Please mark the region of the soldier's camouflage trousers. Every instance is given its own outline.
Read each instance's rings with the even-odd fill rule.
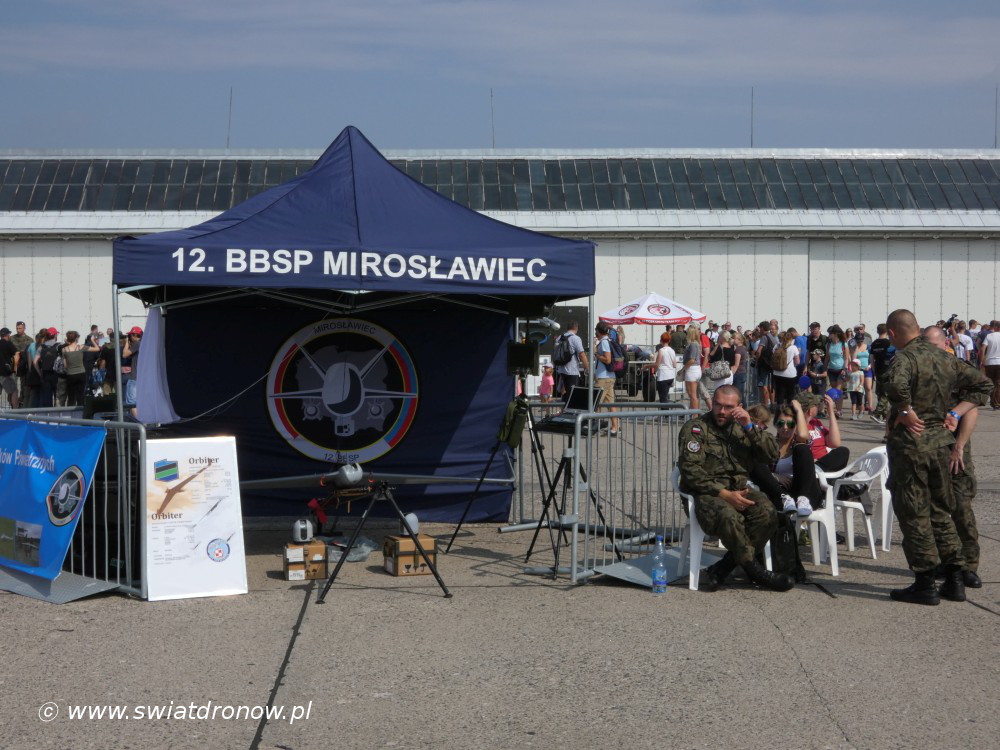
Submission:
[[[951,480],[955,505],[955,510],[953,517],[957,533],[962,543],[962,550],[967,570],[977,571],[980,552],[976,519],[972,506],[972,501],[977,493],[977,481],[967,445],[964,458],[965,470],[959,474],[951,476]]]
[[[950,445],[923,451],[901,448],[890,443],[888,449],[890,472],[888,486],[892,494],[892,505],[903,536],[903,550],[910,569],[917,573],[930,571],[939,564],[964,566],[962,546],[952,515],[955,509],[952,485],[949,469]]]
[[[738,511],[718,496],[700,495],[695,498],[695,512],[699,523],[706,534],[718,536],[739,565],[752,562],[757,552],[761,552],[776,530],[777,524],[776,510],[765,494],[751,489],[747,496],[756,503],[743,512]]]

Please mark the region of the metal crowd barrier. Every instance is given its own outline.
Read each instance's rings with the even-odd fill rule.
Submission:
[[[145,541],[144,509],[146,492],[144,470],[146,443],[146,428],[140,423],[71,418],[58,414],[65,409],[7,411],[2,415],[3,419],[67,425],[77,425],[106,428],[105,441],[98,459],[96,470],[62,569],[83,579],[112,584],[114,589],[146,599],[146,584],[141,575]]]
[[[572,504],[570,513],[559,524],[570,531],[569,576],[573,582],[595,575],[600,567],[649,554],[656,534],[662,533],[667,541],[678,540],[683,525],[679,502],[669,479],[676,459],[678,431],[685,421],[701,412],[684,409],[648,409],[618,411],[620,437],[613,439],[585,435],[590,431],[582,425],[609,417],[606,412],[578,415],[575,427],[575,446],[570,477]]]
[[[555,542],[554,530],[573,531],[573,559],[577,559],[577,533],[582,534],[591,569],[595,562],[594,549],[602,544],[601,555],[623,559],[644,553],[639,545],[652,539],[656,532],[665,532],[668,540],[679,534],[679,511],[669,479],[676,454],[677,428],[697,412],[681,408],[684,404],[628,401],[602,405],[598,412],[578,415],[573,434],[537,432],[533,442],[527,428],[518,453],[516,493],[509,525],[500,529],[501,533],[537,530],[546,499],[561,462],[571,456],[555,489],[554,501],[541,528],[549,530],[548,540]],[[530,404],[537,422],[539,412],[560,411],[562,403]],[[612,416],[619,418],[620,436],[609,437],[607,430]],[[570,570],[559,564],[559,572],[570,572],[573,580],[577,580],[579,564]],[[587,477],[584,493],[573,478]],[[571,554],[568,546],[559,550],[563,561]],[[612,406],[619,410],[613,414],[608,409]]]

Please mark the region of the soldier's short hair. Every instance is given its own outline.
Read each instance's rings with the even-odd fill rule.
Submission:
[[[718,386],[713,395],[713,401],[715,400],[715,396],[722,394],[731,394],[736,396],[738,400],[738,403],[742,403],[742,395],[737,387],[730,384]]]
[[[900,308],[890,313],[886,321],[886,325],[888,329],[901,332],[910,333],[920,330],[915,316],[912,311]]]

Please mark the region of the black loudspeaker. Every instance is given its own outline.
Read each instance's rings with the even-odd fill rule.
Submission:
[[[528,296],[522,296],[518,295],[509,298],[507,307],[509,315],[520,318],[537,319],[547,315],[551,301],[545,298]]]
[[[537,342],[519,343],[510,340],[507,345],[507,375],[514,375],[521,371],[526,371],[531,374],[538,375],[539,369],[538,365],[539,361],[538,346]]]

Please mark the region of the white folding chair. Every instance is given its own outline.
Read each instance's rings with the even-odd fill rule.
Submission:
[[[853,474],[849,476],[843,476],[835,481],[831,490],[834,500],[834,506],[840,509],[843,515],[847,549],[852,552],[855,548],[854,541],[854,512],[860,512],[864,521],[870,550],[874,559],[876,559],[875,539],[870,518],[859,501],[839,499],[839,491],[841,487],[849,486],[864,487],[870,490],[873,484],[881,478],[888,465],[887,454],[883,451],[873,450],[863,455],[844,470],[844,474]]]
[[[683,531],[675,577],[682,575],[685,563],[688,562],[689,590],[697,591],[700,575],[702,551],[706,536],[696,517],[694,496],[682,491],[679,486],[680,470],[675,466],[671,475],[671,481],[675,490],[682,500],[688,504],[688,522]],[[765,565],[768,570],[772,570],[772,563],[770,541],[764,549]]]

